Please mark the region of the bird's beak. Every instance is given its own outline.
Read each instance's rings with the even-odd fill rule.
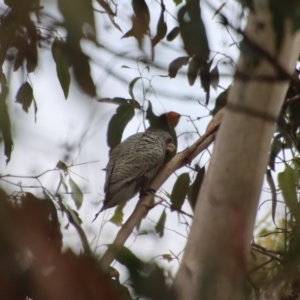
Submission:
[[[168,143],[167,146],[166,151],[172,153],[174,151],[175,151],[176,148],[174,144],[172,143]]]

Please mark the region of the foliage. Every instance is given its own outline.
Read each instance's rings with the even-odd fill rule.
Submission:
[[[31,79],[38,68],[42,51],[51,51],[58,81],[65,99],[69,99],[71,86],[76,83],[82,92],[100,104],[109,103],[115,110],[107,125],[107,144],[110,151],[121,142],[125,130],[132,121],[140,118],[143,129],[150,127],[169,131],[178,149],[180,134],[176,130],[179,122],[184,117],[180,112],[173,110],[158,114],[149,94],[153,89],[153,77],[144,75],[153,67],[161,68],[156,61],[160,47],[166,42],[175,44],[181,38],[183,51],[174,58],[168,57],[167,67],[162,70],[169,75],[160,75],[159,80],[185,77],[191,87],[198,81],[205,94],[205,100],[199,100],[199,106],[210,107],[212,117],[226,105],[231,84],[226,88],[221,86],[223,62],[235,69],[235,62],[225,54],[212,52],[209,47],[208,31],[202,19],[199,1],[174,1],[174,5],[178,6],[175,26],[168,31],[168,21],[171,14],[163,1],[156,1],[160,11],[154,31],[151,26],[152,9],[145,0],[132,0],[131,28],[121,38],[135,38],[142,57],[135,57],[137,68],[132,67],[132,61],[125,57],[130,66],[122,65],[122,69],[129,69],[137,73],[135,77],[129,78],[127,89],[129,95],[115,95],[111,98],[98,96],[100,87],[92,70],[94,57],[88,54],[84,45],[90,43],[99,48],[109,46],[98,41],[104,28],[96,26],[96,13],[102,12],[116,31],[124,32],[115,20],[120,14],[114,1],[97,0],[98,9],[93,8],[96,3],[90,0],[58,0],[58,11],[63,20],[52,18],[38,0],[23,1],[5,0],[0,21],[0,87],[0,130],[6,164],[10,161],[14,145],[13,125],[16,121],[11,111],[10,94],[27,114],[33,106],[35,121],[38,115],[38,102],[35,98],[35,88]],[[117,270],[111,270],[112,279],[102,272],[98,258],[93,254],[78,210],[85,202],[85,191],[70,170],[76,165],[59,161],[54,169],[39,174],[25,177],[33,180],[37,185],[26,186],[20,182],[22,175],[0,174],[0,181],[15,188],[12,192],[0,190],[0,252],[1,299],[45,299],[43,295],[48,295],[48,299],[82,299],[132,299],[133,295],[143,296],[152,299],[174,299],[168,281],[167,272],[155,263],[146,263],[127,248],[107,245],[116,252],[116,260],[126,268],[130,277],[130,286],[120,282]],[[247,295],[250,300],[256,298],[269,283],[283,276],[282,292],[284,300],[299,290],[298,272],[300,239],[299,230],[300,122],[299,80],[292,80],[285,98],[270,148],[270,156],[266,177],[271,203],[271,215],[275,226],[262,224],[255,229],[258,233],[252,245],[248,268]],[[164,191],[163,196],[155,195],[153,199],[153,207],[160,205],[163,209],[154,222],[153,230],[143,231],[137,228],[138,236],[153,233],[160,238],[164,238],[171,212],[177,214],[179,223],[190,224],[185,217],[193,217],[184,211],[186,201],[194,209],[199,191],[205,176],[205,164],[201,157],[194,167],[187,168],[178,175],[171,192]],[[279,50],[284,36],[284,19],[286,15],[291,16],[293,31],[299,29],[299,4],[293,1],[287,5],[281,1],[271,1],[270,7],[276,32],[276,45]],[[82,253],[76,255],[70,250],[62,251],[62,225],[64,221],[76,230],[82,244]],[[235,31],[237,36],[242,32],[224,17],[229,13],[224,2],[219,8],[214,8],[213,16],[223,24],[224,32]],[[125,203],[116,208],[109,222],[119,226],[123,225]],[[50,189],[40,181],[43,175],[54,172],[58,183],[56,189]],[[247,51],[257,59],[255,48],[249,41],[237,42],[231,37],[235,46],[243,51]],[[256,11],[252,0],[239,1],[242,11],[241,18],[250,11]],[[15,92],[12,82],[12,73],[19,73],[22,79]],[[170,262],[179,258],[171,252],[160,255],[163,260]],[[200,135],[195,119],[185,116],[195,129],[194,134]],[[43,198],[38,198],[35,194],[37,187],[43,191]],[[213,90],[218,91],[218,95],[213,102],[211,96]],[[175,151],[166,159],[166,163],[175,155]],[[66,200],[68,196],[74,202],[70,205]],[[299,76],[300,71],[295,68],[295,77]],[[283,206],[285,213],[279,213]]]

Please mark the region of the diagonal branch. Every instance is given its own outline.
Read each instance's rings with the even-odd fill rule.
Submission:
[[[150,184],[149,189],[153,189],[157,191],[170,176],[173,172],[189,163],[213,142],[224,113],[224,108],[216,114],[207,127],[206,133],[200,138],[190,147],[179,153],[163,167]],[[101,259],[101,266],[106,272],[115,257],[115,253],[113,249],[118,249],[118,247],[123,246],[127,239],[135,228],[147,214],[153,196],[152,194],[141,197],[134,211],[119,231],[113,243],[113,247],[111,247],[106,251]]]

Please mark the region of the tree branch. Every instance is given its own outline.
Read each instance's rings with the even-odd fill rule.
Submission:
[[[209,124],[206,133],[200,138],[190,147],[179,153],[170,161],[164,166],[150,184],[149,189],[153,189],[157,191],[170,176],[173,172],[189,163],[204,150],[214,141],[217,130],[221,122],[224,111],[219,114],[216,114]],[[111,249],[116,249],[124,244],[136,226],[147,214],[153,195],[146,195],[141,198],[136,206],[134,211],[119,231],[113,243],[114,247],[112,247],[105,252],[100,262],[103,270],[107,271],[115,256],[115,252]]]

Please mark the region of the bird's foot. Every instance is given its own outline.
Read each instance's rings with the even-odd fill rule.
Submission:
[[[148,196],[150,194],[155,195],[156,191],[155,189],[148,188],[146,189],[142,189],[140,192],[140,198],[146,196]]]

